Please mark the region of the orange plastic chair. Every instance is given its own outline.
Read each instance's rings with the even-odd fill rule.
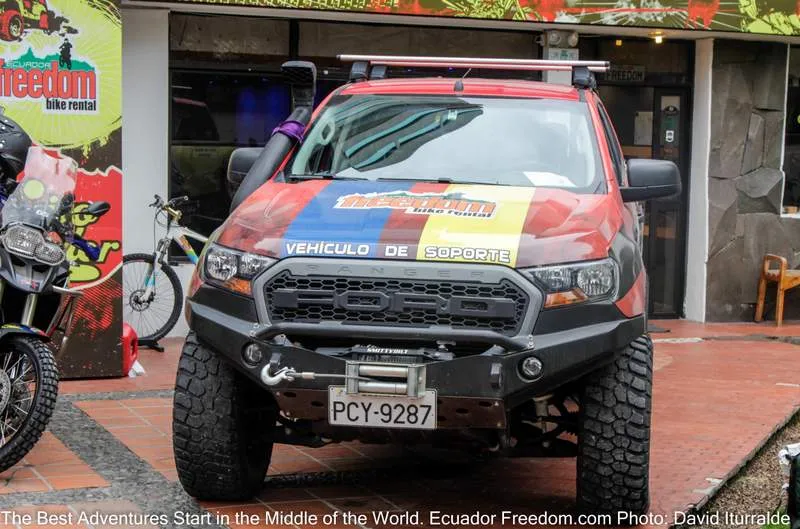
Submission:
[[[761,272],[758,287],[758,294],[755,321],[759,322],[763,320],[767,283],[772,282],[777,283],[776,325],[782,325],[784,308],[784,296],[786,291],[800,285],[800,270],[788,269],[788,264],[786,259],[780,256],[770,254],[766,254],[763,259]],[[771,262],[777,262],[780,268],[774,269],[770,268]]]

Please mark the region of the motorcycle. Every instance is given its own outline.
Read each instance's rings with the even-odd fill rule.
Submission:
[[[5,184],[7,195],[0,191],[0,334],[0,471],[6,470],[25,456],[40,438],[52,415],[58,393],[58,373],[54,356],[65,344],[79,291],[69,287],[70,263],[65,255],[68,244],[79,247],[92,260],[99,258],[99,250],[74,233],[73,216],[87,214],[99,217],[110,209],[108,202],[93,202],[79,212],[73,211],[78,164],[70,158],[53,156],[39,146],[28,148],[22,180]],[[61,340],[53,340],[59,333],[63,336]]]

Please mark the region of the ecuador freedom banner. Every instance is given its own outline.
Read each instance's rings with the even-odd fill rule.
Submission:
[[[6,115],[18,123],[30,136],[34,143],[50,148],[76,160],[80,167],[76,192],[76,209],[83,209],[89,201],[104,200],[111,204],[111,211],[99,218],[84,214],[75,217],[76,232],[101,250],[99,260],[93,261],[80,249],[69,246],[67,259],[74,263],[70,278],[72,287],[85,288],[78,302],[66,348],[57,356],[62,378],[122,375],[120,344],[122,321],[121,298],[122,214],[121,129],[121,22],[118,0],[6,0],[0,3],[0,103]]]
[[[673,29],[705,30],[780,35],[800,35],[800,3],[796,0],[490,0],[229,0],[172,0],[181,3],[190,3],[273,8],[344,11],[420,16],[455,17],[494,20],[506,20],[612,26],[628,26]]]

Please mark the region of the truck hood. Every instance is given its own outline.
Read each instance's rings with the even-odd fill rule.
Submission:
[[[490,263],[521,267],[595,259],[607,256],[610,244],[620,228],[625,210],[616,194],[588,195],[550,188],[452,184],[399,181],[311,180],[298,183],[266,183],[233,212],[221,229],[217,243],[236,249],[281,258],[296,256],[335,257]]]

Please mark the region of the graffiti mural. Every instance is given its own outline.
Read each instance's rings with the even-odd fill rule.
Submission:
[[[573,24],[652,27],[657,28],[689,29],[788,35],[800,35],[800,1],[790,0],[222,0],[221,0],[178,0],[178,2],[323,10],[351,11],[392,14],[566,23]]]
[[[121,100],[121,22],[118,0],[7,0],[0,3],[0,104],[8,116],[20,124],[35,143],[76,160],[80,166],[75,194],[77,215],[75,219],[76,232],[100,250],[100,259],[94,262],[77,247],[68,247],[67,255],[72,264],[70,277],[71,287],[82,289],[66,348],[57,356],[62,378],[121,375],[121,267],[122,243]],[[80,213],[91,201],[104,200],[111,204],[111,211],[100,218]]]

